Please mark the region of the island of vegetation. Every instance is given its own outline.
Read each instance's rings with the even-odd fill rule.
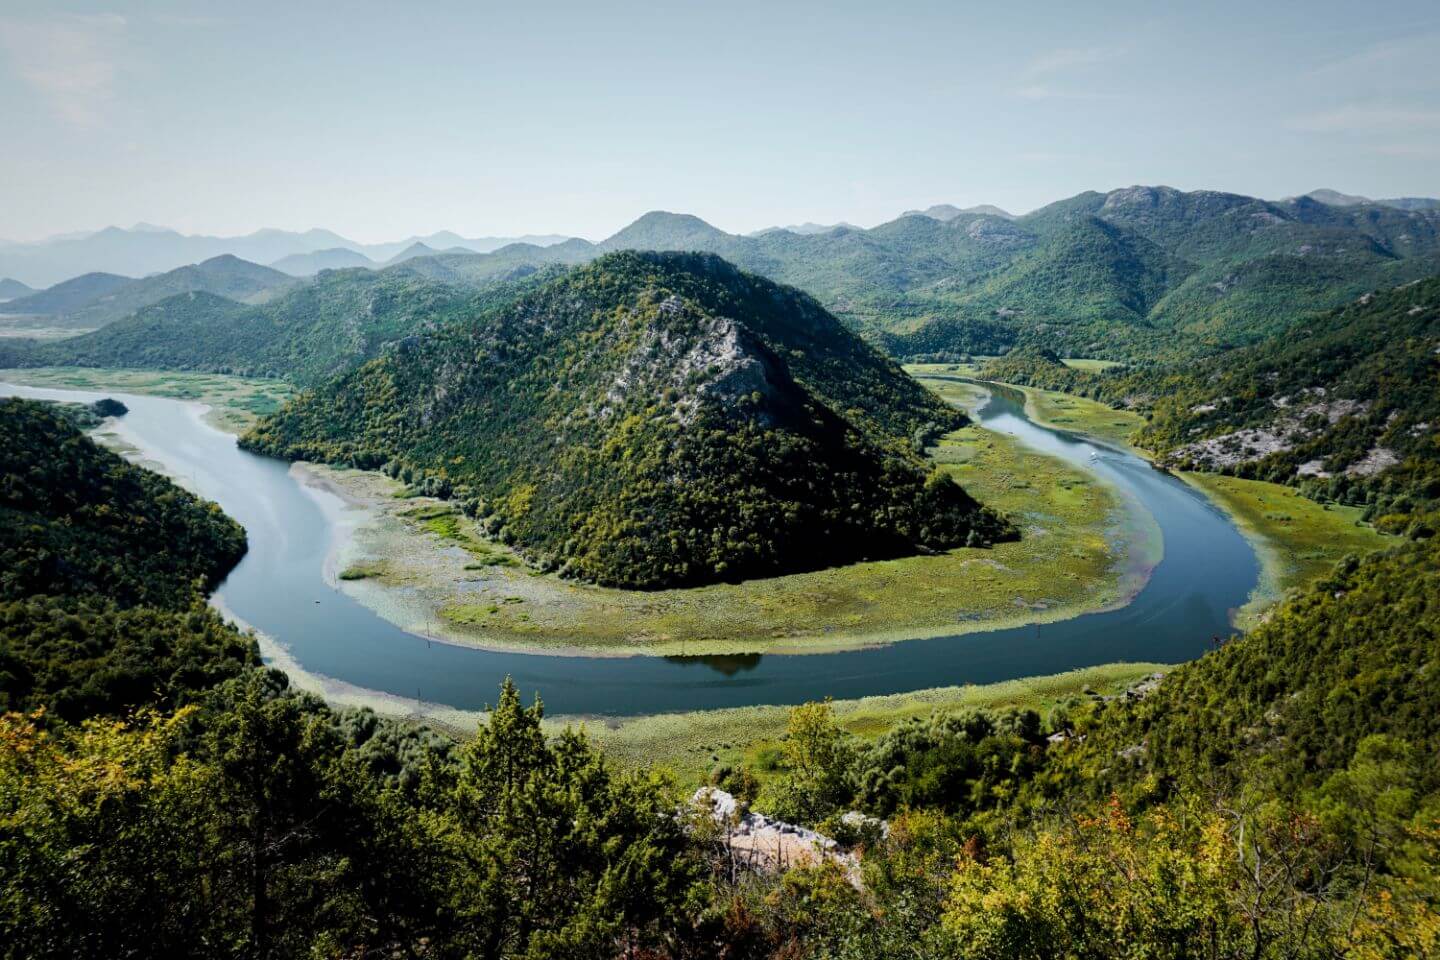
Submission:
[[[1015,528],[925,461],[923,451],[935,438],[966,423],[964,415],[930,394],[802,293],[741,272],[716,256],[623,252],[571,271],[502,306],[428,334],[400,339],[374,360],[295,399],[241,438],[247,448],[272,455],[384,469],[424,490],[457,500],[503,543],[514,543],[537,567],[606,585],[652,588],[756,577],[1014,538]]]

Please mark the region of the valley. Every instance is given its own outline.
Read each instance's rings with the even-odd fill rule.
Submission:
[[[341,702],[362,702],[413,715],[417,709],[442,718],[477,708],[490,679],[510,672],[542,684],[561,714],[629,714],[681,709],[702,700],[719,705],[795,702],[822,687],[844,697],[932,687],[947,674],[976,684],[1046,671],[1043,666],[1173,658],[1194,645],[1195,595],[1172,636],[1151,632],[1122,635],[1076,614],[1113,605],[1120,618],[1146,621],[1171,604],[1151,576],[1150,600],[1126,601],[1143,585],[1161,550],[1146,508],[1116,503],[1123,472],[1101,481],[1083,443],[1069,447],[1026,425],[1012,406],[996,414],[1001,429],[1020,433],[1020,440],[974,426],[940,444],[936,456],[962,472],[984,466],[1004,479],[996,495],[1034,500],[1034,486],[1014,483],[1021,467],[1056,480],[1050,514],[1031,512],[1031,574],[1018,554],[961,549],[953,556],[863,564],[826,573],[681,592],[695,631],[713,635],[735,608],[789,628],[786,636],[738,630],[708,647],[705,636],[637,645],[632,637],[650,623],[685,624],[673,613],[662,621],[644,607],[613,619],[615,634],[545,632],[548,618],[570,615],[570,595],[587,592],[555,578],[526,574],[534,599],[494,605],[532,618],[526,629],[454,637],[492,652],[420,640],[414,634],[443,640],[444,604],[396,615],[416,586],[401,582],[377,598],[363,590],[370,578],[345,579],[344,537],[363,538],[366,523],[340,500],[294,477],[275,461],[252,457],[200,421],[201,407],[119,393],[131,408],[117,434],[138,455],[218,500],[251,531],[251,551],[216,594],[220,608],[262,632],[264,652]],[[1191,513],[1187,522],[1172,509],[1159,518],[1174,535],[1201,535],[1208,514],[1182,488],[1146,471],[1131,481]],[[869,578],[870,631],[861,634],[843,619],[852,593],[837,608],[811,600],[821,575],[858,592]],[[1240,602],[1249,588],[1242,565],[1220,589],[1234,598],[1210,609],[1215,630],[1225,629],[1226,607]],[[401,623],[411,634],[376,618],[361,606],[334,606],[336,583]],[[460,561],[475,554],[436,542],[429,531],[418,536],[430,561]],[[1093,540],[1065,547],[1060,523],[1089,514]],[[1063,573],[1054,554],[1090,551],[1098,568]],[[811,605],[794,610],[766,599],[792,590]],[[1086,606],[1065,606],[1050,595],[1064,590],[1067,579]],[[1082,576],[1115,577],[1113,601]],[[1161,564],[1160,582],[1188,583],[1188,574]],[[216,382],[212,395],[242,396],[239,385]],[[923,620],[929,603],[944,610],[942,624]],[[1134,518],[1114,536],[1117,509]],[[594,654],[639,653],[645,657],[594,659]],[[834,616],[836,637],[816,628]],[[933,585],[914,570],[934,566]],[[523,588],[506,584],[503,596],[518,596]],[[993,582],[994,601],[976,589]],[[1232,532],[1231,550],[1246,550]],[[665,594],[643,593],[646,604]],[[368,483],[394,483],[373,474]]]
[[[0,960],[1440,960],[1440,6],[1428,0],[1367,4],[720,4],[198,4],[115,1],[5,4],[0,19]]]

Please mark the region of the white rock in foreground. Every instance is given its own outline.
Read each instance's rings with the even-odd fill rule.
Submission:
[[[774,873],[798,866],[816,866],[830,860],[845,870],[851,882],[859,887],[860,881],[859,859],[855,854],[842,850],[836,841],[815,831],[749,811],[741,813],[738,801],[728,792],[710,787],[701,787],[692,795],[691,802],[696,809],[707,812],[724,831],[724,842],[743,867],[756,872]]]

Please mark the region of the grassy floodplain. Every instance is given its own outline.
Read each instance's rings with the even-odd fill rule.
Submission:
[[[1130,529],[1116,492],[1081,470],[1030,450],[1008,436],[972,427],[945,436],[931,452],[935,460],[981,501],[1015,516],[1024,530],[1023,540],[986,549],[957,549],[943,554],[877,561],[768,579],[685,589],[640,592],[597,588],[531,572],[506,548],[482,538],[473,523],[443,502],[407,496],[403,486],[380,474],[310,465],[305,469],[369,515],[337,558],[338,577],[347,593],[404,627],[452,641],[496,648],[614,655],[767,652],[820,652],[923,636],[939,636],[1063,618],[1121,603],[1139,589],[1156,557],[1151,531]]]
[[[1183,473],[1183,480],[1199,489],[1230,515],[1243,535],[1252,543],[1261,562],[1261,578],[1249,602],[1239,613],[1238,626],[1247,629],[1255,625],[1267,610],[1292,590],[1305,587],[1327,574],[1346,554],[1363,555],[1396,543],[1396,539],[1382,534],[1361,521],[1362,508],[1318,503],[1283,485],[1206,473]]]
[[[774,706],[752,707],[607,720],[558,717],[548,721],[556,731],[566,725],[583,723],[589,736],[623,766],[660,765],[669,768],[683,785],[703,780],[717,765],[743,763],[762,779],[775,769],[789,708]],[[1118,694],[1151,674],[1168,668],[1158,664],[1123,663],[983,685],[954,686],[835,702],[833,706],[841,727],[858,736],[873,739],[908,718],[962,710],[997,710],[1010,707],[1034,709],[1044,714],[1053,705],[1077,698]]]
[[[1090,436],[1117,447],[1138,452],[1130,445],[1128,437],[1146,422],[1143,416],[1132,412],[1115,409],[1096,401],[1064,393],[1006,384],[1024,395],[1026,412],[1032,421],[1040,425]],[[905,367],[907,372],[944,396],[952,396],[957,385],[937,377],[979,377],[979,363],[966,364],[912,364]],[[1115,364],[1106,361],[1066,360],[1066,364],[1081,369],[1102,369]]]
[[[204,417],[212,426],[230,433],[240,433],[261,416],[278,408],[294,391],[290,386],[280,381],[215,374],[70,367],[0,369],[0,381],[35,387],[92,391],[112,391],[201,402],[211,408]]]

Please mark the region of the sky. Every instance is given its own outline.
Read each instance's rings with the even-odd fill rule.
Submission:
[[[557,233],[601,239],[652,208],[692,213],[733,232],[807,221],[873,224],[933,203],[995,204],[1020,213],[1079,192],[1146,183],[1282,198],[1322,186],[1370,196],[1440,195],[1440,4],[1432,0],[1205,3],[861,2],[632,2],[217,3],[0,1],[0,237],[19,240],[143,221],[207,235],[324,227],[365,243],[448,229],[470,236]]]

